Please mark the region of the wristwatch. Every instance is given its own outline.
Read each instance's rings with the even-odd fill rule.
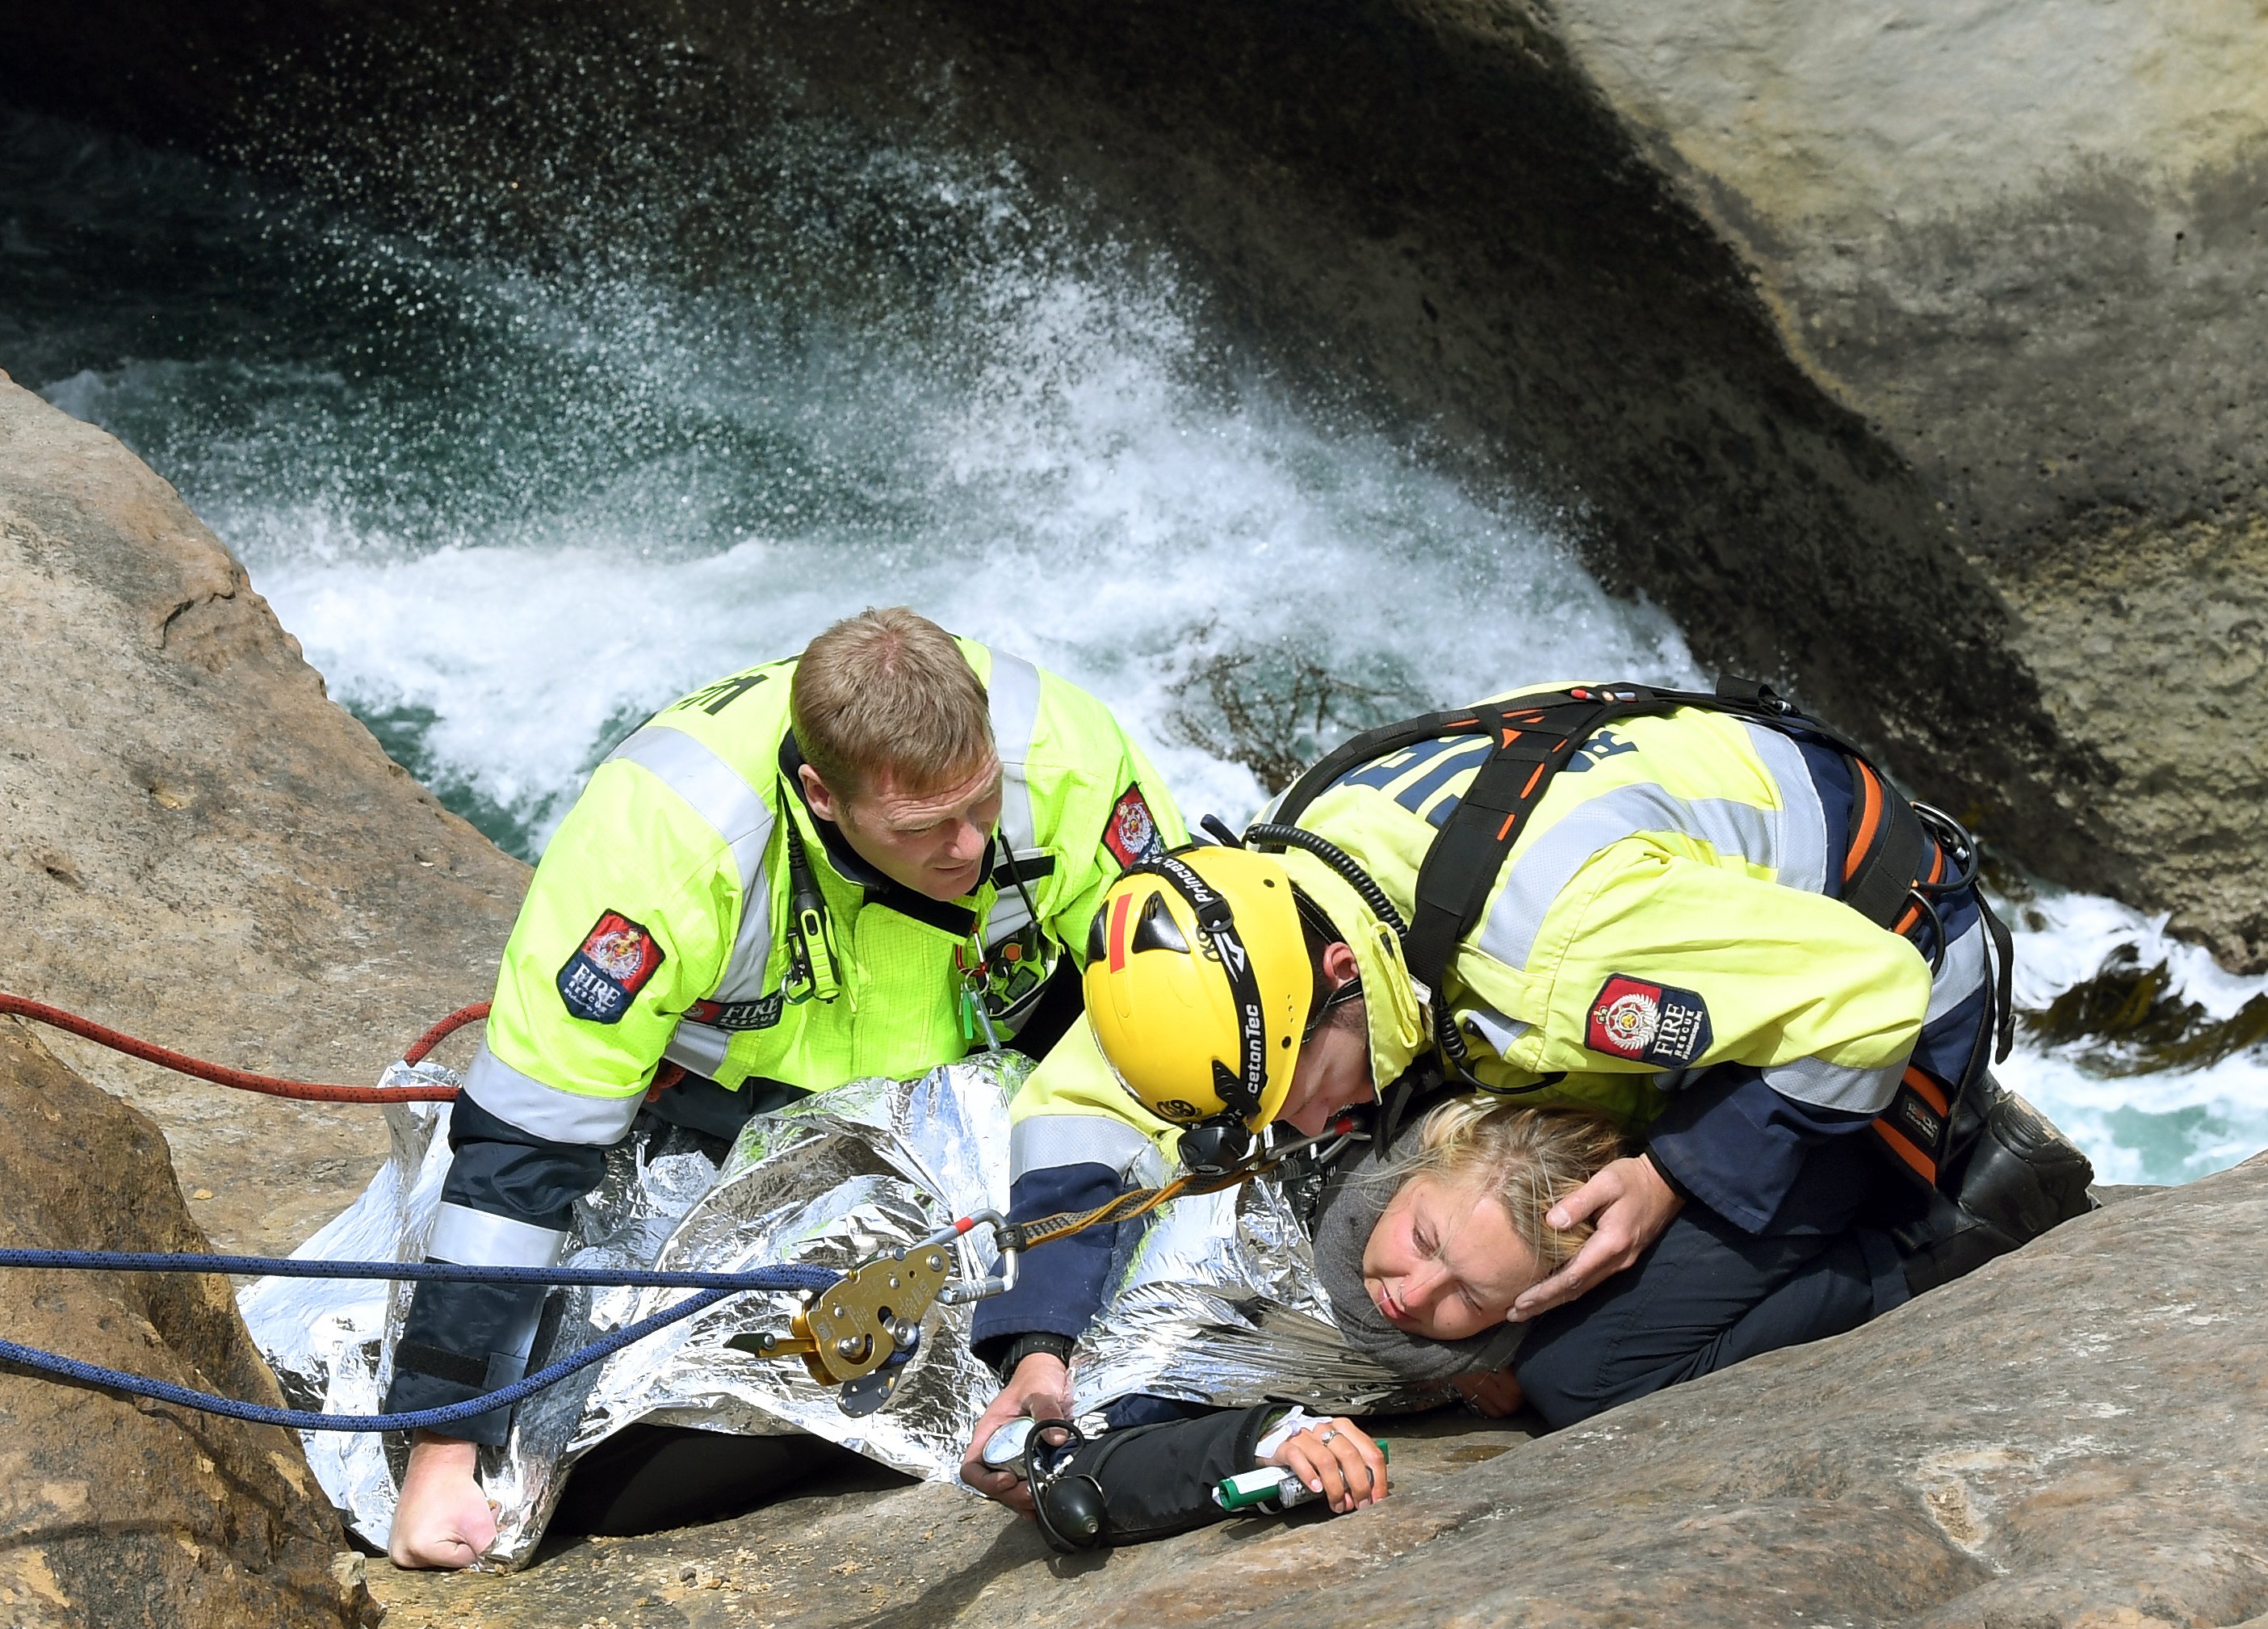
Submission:
[[[1035,1353],[1046,1353],[1067,1363],[1076,1344],[1072,1338],[1051,1332],[1035,1331],[1020,1336],[1003,1351],[998,1363],[998,1372],[1004,1382],[1012,1377],[1022,1360]]]

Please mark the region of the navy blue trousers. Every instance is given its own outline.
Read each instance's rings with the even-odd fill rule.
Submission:
[[[1908,1298],[1895,1244],[1885,1232],[1857,1226],[1837,1233],[1761,1237],[1747,1235],[1699,1205],[1689,1204],[1638,1262],[1577,1300],[1535,1319],[1513,1364],[1528,1403],[1554,1429],[1573,1424],[1609,1408],[1764,1353],[1845,1332]]]

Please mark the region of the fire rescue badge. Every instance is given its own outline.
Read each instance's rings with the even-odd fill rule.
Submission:
[[[1687,1067],[1707,1050],[1713,1036],[1705,1002],[1694,992],[1616,975],[1608,979],[1590,1005],[1585,1044],[1591,1050],[1670,1069]]]
[[[1138,785],[1130,785],[1116,803],[1103,834],[1103,844],[1123,868],[1155,860],[1166,852],[1166,845]]]
[[[603,913],[575,954],[561,969],[556,982],[563,1004],[572,1016],[598,1023],[615,1023],[627,1013],[635,997],[665,961],[665,953],[645,927],[615,911]]]

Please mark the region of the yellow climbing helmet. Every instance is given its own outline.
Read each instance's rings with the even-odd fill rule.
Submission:
[[[1128,1092],[1160,1117],[1186,1124],[1232,1114],[1256,1131],[1275,1118],[1288,1095],[1314,994],[1314,982],[1290,876],[1271,856],[1240,848],[1196,844],[1129,870],[1107,889],[1090,929],[1083,989],[1094,1038]]]

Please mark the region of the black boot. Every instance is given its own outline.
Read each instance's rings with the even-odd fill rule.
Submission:
[[[2087,1157],[2021,1098],[2001,1089],[1989,1074],[1980,1079],[1956,1114],[1951,1180],[1933,1198],[1927,1215],[1897,1232],[1910,1289],[1918,1294],[1965,1274],[1989,1259],[2012,1251],[2059,1223],[2095,1208],[2088,1190],[2095,1175]]]

